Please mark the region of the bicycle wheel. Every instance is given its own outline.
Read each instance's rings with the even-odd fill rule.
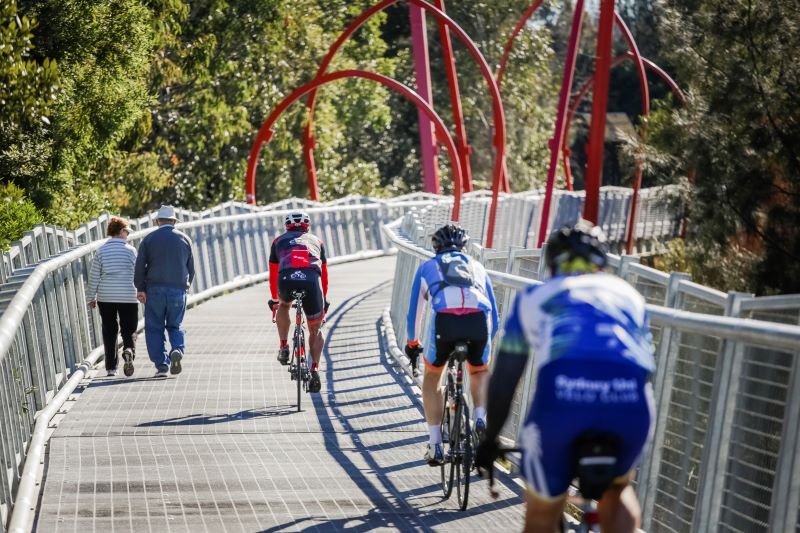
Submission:
[[[472,468],[473,458],[473,454],[472,433],[469,424],[469,408],[464,398],[462,397],[457,408],[453,425],[458,427],[459,439],[459,446],[457,453],[454,457],[454,463],[456,483],[456,489],[458,502],[462,511],[466,510],[469,494],[470,477]]]
[[[303,385],[302,389],[304,392],[308,392],[308,387],[310,376],[310,366],[308,358],[308,354],[306,353],[305,336],[305,330],[301,329],[300,333],[301,359],[302,363],[301,368],[301,376]]]
[[[302,335],[302,331],[300,327],[296,327],[294,338],[294,355],[297,366],[295,375],[296,379],[297,403],[297,411],[301,412],[301,393],[303,377],[303,353],[302,344],[303,340]]]
[[[452,435],[451,428],[452,428],[449,404],[449,386],[445,386],[443,396],[444,396],[442,422],[441,426],[442,442],[442,447],[445,458],[450,457],[452,450]],[[441,483],[444,499],[449,498],[452,492],[453,484],[453,474],[452,463],[448,465],[446,460],[441,466]]]

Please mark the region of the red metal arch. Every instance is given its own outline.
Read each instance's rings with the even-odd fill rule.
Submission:
[[[531,18],[536,10],[540,7],[542,0],[535,0],[526,10],[518,22],[511,34],[506,44],[499,66],[496,76],[498,85],[502,84],[502,79],[504,75],[513,45],[514,41],[525,25],[527,21]]]
[[[433,123],[437,133],[438,140],[444,144],[448,152],[453,171],[454,189],[454,204],[451,217],[454,221],[458,221],[460,216],[460,209],[462,174],[456,146],[444,122],[430,105],[414,91],[396,80],[380,74],[358,70],[345,70],[319,76],[294,90],[279,103],[265,120],[259,130],[249,155],[246,179],[246,198],[248,204],[255,205],[255,176],[261,147],[270,140],[273,134],[272,127],[284,111],[293,103],[308,93],[325,84],[345,78],[360,78],[372,80],[380,83],[386,87],[401,94],[422,109]]]
[[[646,58],[642,57],[645,68],[657,74],[660,79],[666,83],[682,104],[685,104],[685,96],[680,88],[677,84],[666,72],[653,62]],[[568,112],[566,125],[568,130],[573,121],[580,103],[583,101],[592,87],[594,78],[590,77],[583,84],[578,91]],[[562,159],[567,179],[567,186],[568,190],[572,190],[571,168],[569,158],[570,153],[567,144],[566,135],[561,146],[562,154]],[[616,57],[611,65],[612,69],[627,60],[633,60],[634,56],[630,51]]]
[[[504,113],[499,88],[486,60],[475,43],[462,28],[445,13],[423,0],[406,0],[410,3],[418,6],[433,15],[439,23],[447,26],[464,45],[477,62],[491,92],[495,131],[493,142],[496,153],[492,185],[493,192],[487,236],[486,246],[491,248],[494,231],[494,219],[496,215],[499,189],[505,178],[505,140],[506,130]],[[375,14],[401,1],[402,0],[383,0],[365,11],[355,19],[350,24],[334,43],[321,63],[316,76],[322,75],[326,71],[334,56],[348,38],[367,20]],[[304,154],[309,180],[309,187],[314,197],[317,185],[313,151],[315,142],[312,133],[316,91],[311,90],[307,101],[309,119],[304,135]]]
[[[628,59],[635,60],[642,94],[642,116],[648,116],[650,108],[649,86],[648,86],[645,68],[649,68],[663,80],[684,104],[685,98],[681,90],[671,77],[659,67],[642,56],[628,27],[619,14],[615,12],[614,17],[615,22],[625,38],[630,50],[629,52],[614,59],[611,68]],[[559,140],[562,146],[558,147],[555,142],[550,145],[555,158],[555,150],[561,149],[568,191],[572,189],[572,180],[566,134],[573,119],[579,104],[585,97],[594,82],[594,77],[587,80],[579,91],[567,115],[565,128],[561,130],[557,126],[557,131],[564,131]],[[526,10],[511,33],[504,50],[496,76],[499,86],[505,72],[514,40],[534,13],[541,6],[542,0],[536,0]],[[642,171],[641,161],[637,160],[634,181],[634,189],[626,236],[626,249],[629,254],[632,247],[634,227],[639,189],[641,185]],[[540,247],[546,231],[546,221],[549,214],[549,198],[552,193],[552,182],[548,179],[547,191],[539,238]],[[558,117],[562,116],[563,110],[559,109]]]

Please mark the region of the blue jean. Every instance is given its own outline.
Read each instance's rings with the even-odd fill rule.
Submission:
[[[185,351],[185,338],[182,326],[186,305],[186,291],[178,288],[164,287],[148,287],[146,294],[146,300],[144,313],[146,342],[149,357],[158,370],[165,371],[169,369],[170,360],[166,345],[165,329],[168,334],[171,350]]]

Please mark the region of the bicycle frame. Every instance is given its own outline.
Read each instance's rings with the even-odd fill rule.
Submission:
[[[446,377],[444,410],[442,424],[444,438],[444,428],[447,427],[447,439],[448,449],[442,469],[442,486],[445,498],[449,498],[455,481],[460,509],[465,511],[468,503],[470,478],[472,468],[473,454],[472,430],[469,419],[469,409],[464,396],[464,373],[463,364],[468,351],[466,342],[459,342],[448,358]],[[445,467],[448,463],[450,467],[449,476],[445,474]]]
[[[302,299],[305,295],[305,291],[292,291],[293,301],[292,306],[296,309],[295,326],[293,337],[293,346],[289,368],[292,379],[297,381],[297,407],[298,413],[301,409],[301,397],[303,391],[307,391],[310,374],[306,352],[305,343],[305,336],[303,328],[303,316]]]

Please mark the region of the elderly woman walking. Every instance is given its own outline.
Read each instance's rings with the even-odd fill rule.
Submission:
[[[133,361],[135,356],[135,335],[138,319],[138,309],[137,292],[133,282],[137,254],[135,249],[126,242],[129,231],[127,220],[120,218],[112,218],[107,228],[108,241],[99,248],[91,267],[87,292],[88,305],[93,309],[96,305],[100,311],[105,357],[105,366],[108,377],[117,375],[118,360],[117,345],[117,336],[121,329],[123,344],[124,375],[131,376],[134,371]]]

